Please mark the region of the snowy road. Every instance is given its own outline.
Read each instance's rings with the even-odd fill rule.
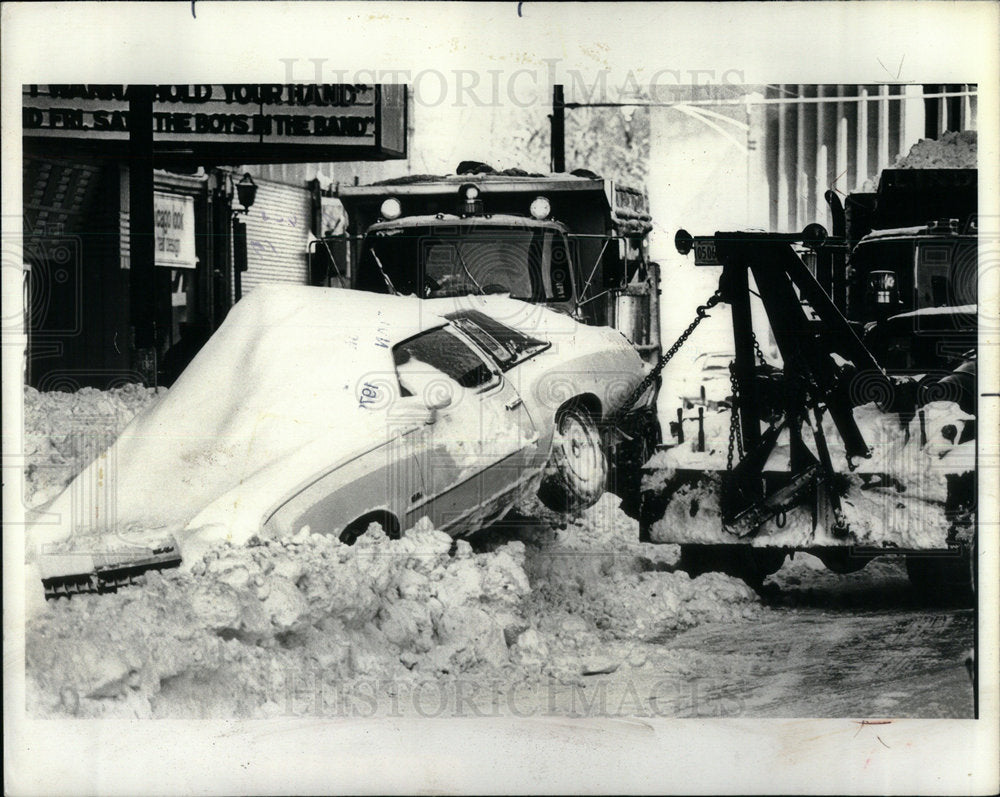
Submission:
[[[756,618],[732,622],[710,622],[629,645],[623,654],[593,654],[591,660],[618,667],[613,672],[584,676],[571,683],[549,681],[506,684],[442,682],[439,689],[397,694],[380,701],[377,716],[542,716],[638,718],[663,717],[695,718],[732,717],[789,718],[971,718],[974,714],[974,693],[965,662],[974,640],[974,611],[967,607],[934,605],[913,594],[901,562],[886,558],[865,571],[845,576],[811,570],[807,564],[789,561],[776,578],[763,613]]]

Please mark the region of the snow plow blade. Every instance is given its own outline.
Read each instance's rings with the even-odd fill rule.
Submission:
[[[53,599],[80,594],[94,593],[98,594],[115,593],[119,588],[135,584],[146,572],[177,568],[181,562],[179,550],[172,541],[149,549],[142,549],[136,556],[116,557],[108,553],[88,554],[84,553],[49,554],[45,557],[62,559],[60,570],[68,570],[66,559],[71,560],[77,567],[72,568],[76,573],[43,577],[42,581],[46,599]],[[89,569],[81,565],[88,560],[93,564]]]

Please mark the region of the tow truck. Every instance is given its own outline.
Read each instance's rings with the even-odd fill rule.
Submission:
[[[702,306],[673,352],[715,306],[725,302],[731,310],[736,353],[731,366],[732,400],[725,425],[686,444],[666,443],[644,464],[641,490],[622,507],[639,521],[642,540],[681,544],[681,567],[692,574],[719,569],[760,588],[766,576],[778,570],[787,555],[806,550],[835,572],[850,572],[887,553],[906,555],[913,582],[938,589],[969,588],[975,581],[975,414],[968,402],[949,401],[951,372],[936,375],[938,389],[911,374],[887,372],[818,281],[806,261],[819,262],[839,244],[817,223],[796,234],[725,232],[696,237],[680,229],[674,241],[680,255],[694,252],[696,265],[721,268],[719,288]],[[758,296],[782,359],[778,366],[765,360],[755,336],[751,296]]]

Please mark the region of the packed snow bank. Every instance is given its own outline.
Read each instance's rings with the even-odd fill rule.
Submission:
[[[740,580],[712,572],[692,580],[687,573],[675,570],[679,555],[679,546],[639,542],[638,523],[621,511],[619,498],[607,492],[594,506],[569,520],[541,511],[535,513],[541,521],[518,531],[517,537],[526,545],[526,570],[532,589],[528,600],[533,623],[529,636],[515,647],[515,656],[526,666],[564,681],[577,679],[591,671],[643,664],[642,643],[705,622],[728,622],[755,617],[760,608],[759,597]]]
[[[57,496],[80,471],[109,446],[133,418],[166,392],[166,388],[146,388],[136,383],[106,391],[86,387],[74,392],[41,392],[31,387],[24,388],[24,405],[25,501],[27,507],[36,507]]]
[[[375,524],[350,548],[329,536],[305,533],[284,541],[255,540],[245,547],[222,546],[212,551],[189,573],[147,574],[146,584],[111,595],[87,595],[50,604],[25,630],[29,710],[38,715],[114,716],[261,716],[282,712],[287,673],[312,668],[333,682],[363,677],[410,680],[502,667],[509,662],[507,636],[527,626],[522,602],[529,588],[523,568],[524,546],[514,541],[489,554],[473,555],[468,543],[453,545],[450,536],[421,525],[399,540],[389,540]]]
[[[596,507],[559,529],[543,524],[492,539],[479,552],[422,522],[398,540],[389,540],[374,523],[353,547],[332,537],[304,532],[283,541],[254,539],[245,547],[217,546],[188,573],[147,574],[146,583],[111,595],[87,595],[51,603],[27,625],[26,638],[28,709],[33,716],[263,717],[287,713],[293,697],[311,713],[335,710],[315,703],[364,683],[376,701],[398,689],[467,676],[478,683],[516,683],[541,678],[574,683],[588,674],[644,664],[643,641],[708,620],[732,621],[754,616],[760,607],[756,595],[740,582],[714,573],[693,580],[670,567],[676,548],[636,543],[634,524],[617,510],[617,500],[607,495]]]
[[[107,595],[83,595],[42,604],[26,625],[27,709],[32,716],[123,717],[263,717],[292,713],[343,715],[337,696],[346,690],[381,702],[404,690],[461,678],[510,689],[526,681],[574,683],[590,674],[644,666],[650,641],[702,622],[752,619],[762,609],[757,596],[739,581],[715,573],[693,579],[675,569],[679,547],[638,542],[638,525],[618,509],[619,500],[609,493],[590,509],[570,519],[546,511],[536,502],[521,508],[534,518],[522,526],[485,532],[471,545],[432,528],[425,520],[398,540],[389,540],[374,523],[354,547],[341,544],[334,535],[305,532],[281,539],[252,538],[246,546],[217,544],[187,570],[146,574],[144,583]],[[59,438],[61,402],[102,403],[97,391],[73,399],[41,400],[36,428]]]

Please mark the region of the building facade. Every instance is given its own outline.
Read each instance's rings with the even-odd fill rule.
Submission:
[[[308,242],[323,231],[323,200],[316,175],[336,161],[406,157],[406,89],[400,86],[61,86],[23,87],[23,242],[25,326],[28,341],[24,372],[26,383],[43,390],[72,390],[88,386],[104,389],[127,383],[170,384],[243,294],[266,282],[310,283]],[[135,223],[135,185],[149,186],[153,199]],[[148,160],[137,154],[136,118],[149,125]],[[277,164],[286,166],[287,182],[254,175]],[[140,92],[148,98],[146,115],[142,115]],[[140,184],[137,164],[149,164]],[[236,165],[257,162],[272,164],[268,168]],[[137,250],[148,254],[135,263]]]

